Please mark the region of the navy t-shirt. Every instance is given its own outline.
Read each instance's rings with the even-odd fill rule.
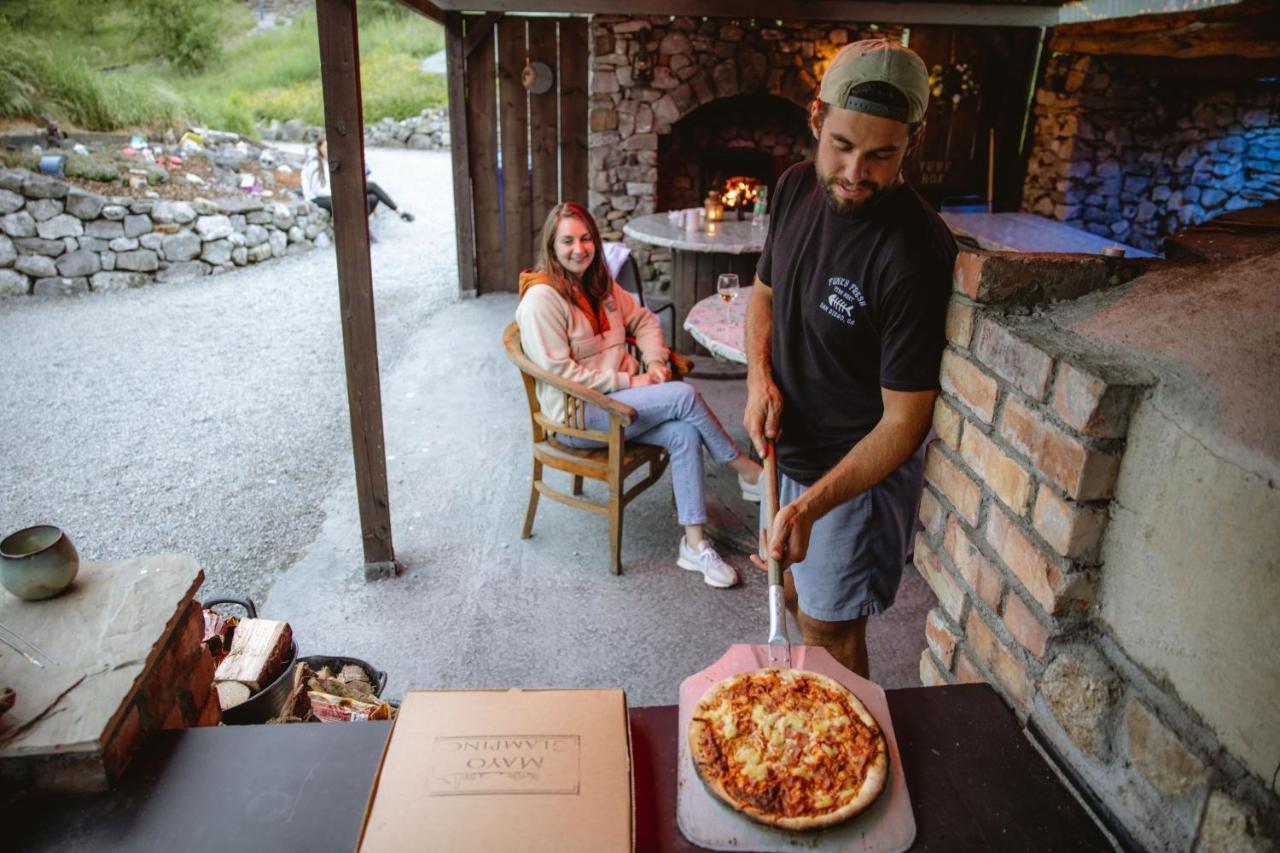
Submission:
[[[757,270],[760,280],[772,288],[772,374],[784,398],[778,449],[779,467],[790,477],[808,486],[820,478],[877,424],[883,413],[881,390],[910,391],[937,389],[956,245],[940,216],[906,183],[884,193],[853,216],[832,212],[811,160],[792,166],[781,178],[773,197],[770,228]]]

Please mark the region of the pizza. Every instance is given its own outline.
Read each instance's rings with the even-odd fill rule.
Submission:
[[[885,787],[888,770],[887,746],[876,720],[854,694],[831,678],[808,671],[770,668],[743,672],[714,684],[695,706],[689,729],[689,744],[694,765],[706,786],[718,798],[756,821],[785,829],[802,830],[832,826],[868,808]]]

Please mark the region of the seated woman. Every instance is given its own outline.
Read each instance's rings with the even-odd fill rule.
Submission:
[[[611,279],[605,265],[598,228],[590,214],[577,203],[562,203],[550,211],[541,233],[537,269],[521,273],[516,317],[525,354],[540,367],[614,397],[637,410],[638,417],[625,431],[626,440],[663,446],[669,451],[678,520],[685,530],[678,547],[678,567],[702,573],[706,584],[723,589],[738,583],[737,572],[717,554],[705,537],[703,526],[706,520],[702,450],[704,445],[715,461],[730,465],[738,474],[744,494],[757,493],[761,467],[740,452],[695,388],[685,383],[673,382],[666,345],[657,318]],[[551,386],[538,385],[538,397],[543,410],[552,420],[563,421],[565,410],[563,395]],[[586,427],[607,430],[609,418],[603,410],[587,406]],[[561,443],[577,447],[604,446],[572,436],[560,436]],[[627,351],[626,336],[632,336],[643,357],[646,369]]]
[[[327,145],[325,136],[321,135],[316,142],[314,147],[308,154],[301,171],[301,183],[304,196],[313,203],[332,213],[331,189],[328,181]],[[407,211],[400,211],[397,205],[385,191],[375,182],[366,180],[366,199],[368,215],[372,215],[380,201],[407,222],[412,222],[415,218],[413,214]],[[366,165],[365,170],[366,177],[370,172]]]

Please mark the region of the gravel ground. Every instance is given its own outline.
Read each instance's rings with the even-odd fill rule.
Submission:
[[[0,472],[0,530],[7,532],[34,523],[55,523],[68,531],[84,559],[105,560],[145,553],[180,551],[194,555],[207,572],[203,594],[246,594],[262,599],[277,573],[297,558],[325,521],[321,503],[352,466],[334,249],[328,248],[209,278],[120,292],[0,299]],[[384,377],[402,356],[412,334],[443,306],[456,299],[457,281],[449,153],[372,149],[366,153],[375,177],[418,221],[406,224],[387,211],[374,218],[372,254],[380,362]]]

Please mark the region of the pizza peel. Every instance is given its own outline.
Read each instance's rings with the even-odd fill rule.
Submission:
[[[792,668],[791,647],[788,635],[784,602],[783,571],[781,563],[768,552],[768,539],[771,533],[774,520],[779,508],[778,479],[776,454],[773,442],[766,439],[763,464],[765,513],[765,544],[768,574],[768,592],[770,627],[767,642],[769,667]]]
[[[889,777],[882,795],[867,809],[835,827],[809,832],[789,831],[757,823],[716,799],[707,789],[694,768],[688,744],[689,726],[696,704],[713,684],[738,673],[769,666],[769,646],[757,644],[735,644],[716,662],[682,682],[679,694],[677,792],[677,822],[683,836],[692,843],[711,850],[760,851],[764,853],[804,850],[839,851],[843,853],[899,853],[911,847],[916,837],[916,825],[884,689],[840,665],[826,650],[815,646],[797,645],[791,648],[795,668],[827,675],[852,691],[876,719],[885,739],[889,757]]]

